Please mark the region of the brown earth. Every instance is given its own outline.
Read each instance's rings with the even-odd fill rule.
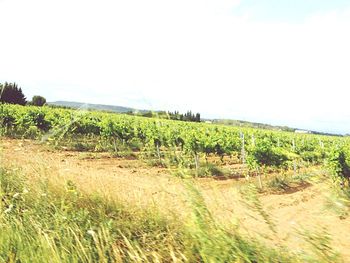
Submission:
[[[184,181],[172,175],[174,171],[164,168],[150,167],[139,160],[118,158],[113,158],[109,153],[95,153],[64,151],[54,150],[48,146],[34,141],[6,139],[2,138],[0,146],[2,166],[19,168],[26,174],[33,177],[49,177],[57,183],[63,183],[70,179],[84,192],[92,193],[97,192],[110,199],[121,200],[130,204],[143,207],[155,206],[165,213],[176,215],[183,220],[189,213],[189,196]],[[210,210],[215,217],[222,222],[238,224],[243,231],[266,242],[279,246],[285,246],[296,251],[309,250],[301,232],[308,230],[314,232],[324,230],[332,237],[332,246],[334,250],[340,252],[346,262],[350,262],[350,218],[341,218],[331,211],[325,209],[325,201],[328,194],[327,184],[317,183],[300,185],[283,194],[262,194],[258,196],[260,200],[276,226],[277,235],[272,232],[259,214],[245,206],[241,193],[246,183],[245,179],[216,180],[212,179],[198,179],[193,182],[201,191]]]

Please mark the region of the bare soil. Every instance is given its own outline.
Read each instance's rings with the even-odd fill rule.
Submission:
[[[52,181],[63,184],[68,180],[72,181],[84,192],[93,193],[97,192],[110,199],[119,200],[134,205],[144,207],[156,207],[165,213],[175,215],[183,220],[190,213],[188,193],[182,179],[175,177],[170,169],[148,166],[140,160],[116,158],[107,153],[95,153],[64,151],[54,150],[49,146],[28,140],[1,139],[0,149],[1,153],[1,165],[13,168],[17,167],[29,176],[35,178],[49,176]],[[217,219],[228,224],[238,224],[242,230],[251,235],[278,246],[285,246],[295,251],[308,250],[307,244],[300,233],[307,229],[313,232],[324,230],[330,235],[333,249],[340,252],[346,262],[350,262],[350,218],[341,218],[331,211],[325,209],[325,201],[329,192],[326,184],[318,183],[305,183],[289,190],[282,194],[263,194],[259,196],[264,208],[272,219],[276,227],[277,233],[272,232],[259,214],[247,207],[244,203],[240,193],[246,184],[245,179],[216,180],[207,178],[194,180],[194,182],[201,191],[210,210]]]

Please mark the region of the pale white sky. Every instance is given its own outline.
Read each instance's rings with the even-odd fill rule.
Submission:
[[[350,83],[350,1],[296,0],[292,1],[210,0],[129,0],[125,1],[95,0],[0,0],[0,82],[9,81],[18,83],[29,98],[36,94],[44,95],[49,101],[63,100],[126,106],[144,109],[177,110],[184,111],[188,109],[200,112],[206,117],[241,119],[332,132],[350,133],[349,89]]]

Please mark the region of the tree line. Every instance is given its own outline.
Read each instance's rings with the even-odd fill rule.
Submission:
[[[126,113],[129,115],[134,115],[151,118],[155,118],[168,119],[181,121],[196,122],[200,122],[201,118],[200,113],[192,113],[192,111],[187,111],[187,112],[183,114],[178,111],[171,112],[169,111],[148,111],[136,112],[130,111]]]
[[[196,122],[201,122],[200,113],[192,113],[192,111],[188,111],[184,114],[180,114],[178,111],[170,112],[168,111],[167,113],[170,118],[170,119],[174,120],[187,121]]]
[[[25,105],[42,106],[46,104],[46,100],[44,97],[37,95],[33,96],[31,101],[27,101],[27,99],[22,90],[16,83],[10,83],[6,82],[3,84],[0,83],[0,103],[7,103],[12,104]]]
[[[46,100],[44,97],[37,95],[33,96],[32,100],[28,101],[21,88],[15,83],[10,83],[6,82],[3,84],[0,83],[0,103],[16,104],[23,105],[43,106],[46,105]],[[196,122],[200,122],[201,118],[200,113],[192,113],[192,111],[188,111],[183,114],[178,111],[171,112],[169,111],[156,111],[158,112],[146,111],[148,112],[143,112],[135,114],[134,112],[128,112],[128,114],[137,115],[145,117],[157,117],[167,119],[183,121]]]

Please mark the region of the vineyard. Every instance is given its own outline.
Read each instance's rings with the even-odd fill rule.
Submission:
[[[157,165],[178,166],[197,169],[201,162],[207,162],[212,157],[220,158],[221,162],[228,161],[235,163],[246,164],[250,171],[255,171],[261,169],[296,169],[313,165],[324,165],[331,169],[336,178],[343,180],[349,178],[350,139],[346,137],[338,137],[265,130],[200,123],[189,123],[153,118],[147,118],[110,113],[42,107],[8,105],[2,104],[0,110],[1,134],[9,137],[39,139],[44,142],[57,146],[67,146],[86,151],[110,151],[118,155],[137,155],[147,160],[153,160]]]
[[[0,172],[0,224],[5,228],[0,238],[0,261],[11,262],[18,260],[26,262],[63,262],[343,262],[342,258],[350,258],[349,244],[350,186],[350,137],[318,135],[195,122],[185,122],[160,118],[150,118],[97,111],[78,110],[59,108],[0,104],[0,130],[2,157]]]

